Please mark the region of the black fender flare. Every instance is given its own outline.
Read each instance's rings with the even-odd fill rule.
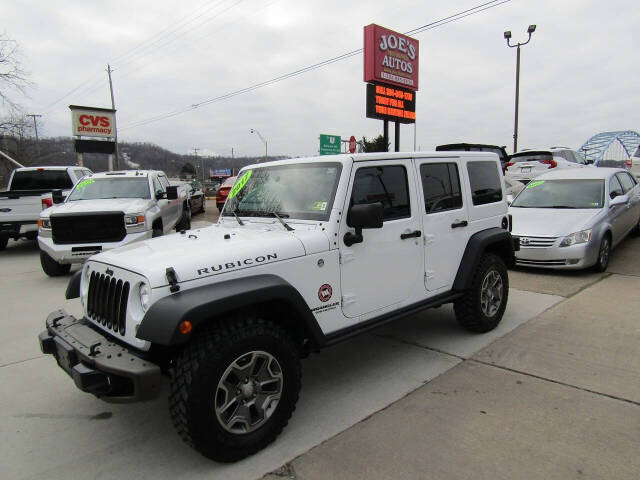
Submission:
[[[508,267],[512,267],[515,262],[515,252],[513,239],[510,232],[501,228],[493,227],[476,233],[470,237],[466,247],[454,281],[452,290],[457,291],[463,291],[470,287],[477,264],[485,251],[490,251],[500,256]]]
[[[287,303],[306,329],[311,341],[319,345],[324,343],[324,335],[313,314],[299,292],[290,284],[280,277],[273,275],[258,275],[251,277],[247,277],[215,283],[181,291],[165,297],[153,304],[145,314],[137,332],[137,338],[156,344],[167,346],[183,345],[189,341],[192,333],[182,334],[179,329],[180,323],[187,320],[192,323],[192,332],[197,331],[198,327],[212,318],[231,311],[271,301],[283,301]]]

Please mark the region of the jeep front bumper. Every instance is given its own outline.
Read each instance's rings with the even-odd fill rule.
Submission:
[[[46,321],[46,330],[40,333],[39,338],[40,347],[43,353],[53,355],[62,369],[73,378],[75,384],[82,391],[91,393],[108,402],[117,403],[139,402],[153,399],[160,393],[162,382],[162,374],[159,366],[132,352],[89,325],[89,323],[69,315],[63,309],[50,313]]]

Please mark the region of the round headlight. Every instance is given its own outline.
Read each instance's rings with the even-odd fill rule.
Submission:
[[[149,286],[145,283],[140,283],[139,287],[139,291],[140,305],[145,313],[149,305],[151,296],[151,290]]]

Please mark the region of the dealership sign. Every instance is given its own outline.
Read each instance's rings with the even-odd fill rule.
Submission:
[[[70,105],[72,120],[72,135],[74,136],[111,138],[115,137],[115,110],[99,108]]]
[[[364,82],[382,83],[409,89],[414,91],[418,90],[419,41],[415,39],[374,24],[364,27]]]
[[[387,86],[374,84],[367,84],[367,112],[366,117],[371,118],[394,121],[401,123],[415,123],[416,117],[415,109],[416,101],[416,93],[408,89]]]

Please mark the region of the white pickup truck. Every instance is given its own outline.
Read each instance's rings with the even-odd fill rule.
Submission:
[[[42,211],[38,223],[38,240],[43,271],[50,276],[60,276],[68,273],[72,263],[82,263],[93,254],[150,238],[160,236],[172,230],[189,230],[191,215],[186,186],[171,185],[163,171],[132,170],[100,173],[88,176],[76,185],[64,202]]]
[[[42,210],[52,205],[52,192],[60,189],[62,195],[67,194],[76,183],[86,176],[92,174],[91,170],[83,167],[55,166],[45,167],[26,167],[15,169],[12,173],[8,183],[7,190],[0,192],[0,251],[5,249],[10,238],[15,239],[24,238],[35,239],[37,234],[37,222]]]

